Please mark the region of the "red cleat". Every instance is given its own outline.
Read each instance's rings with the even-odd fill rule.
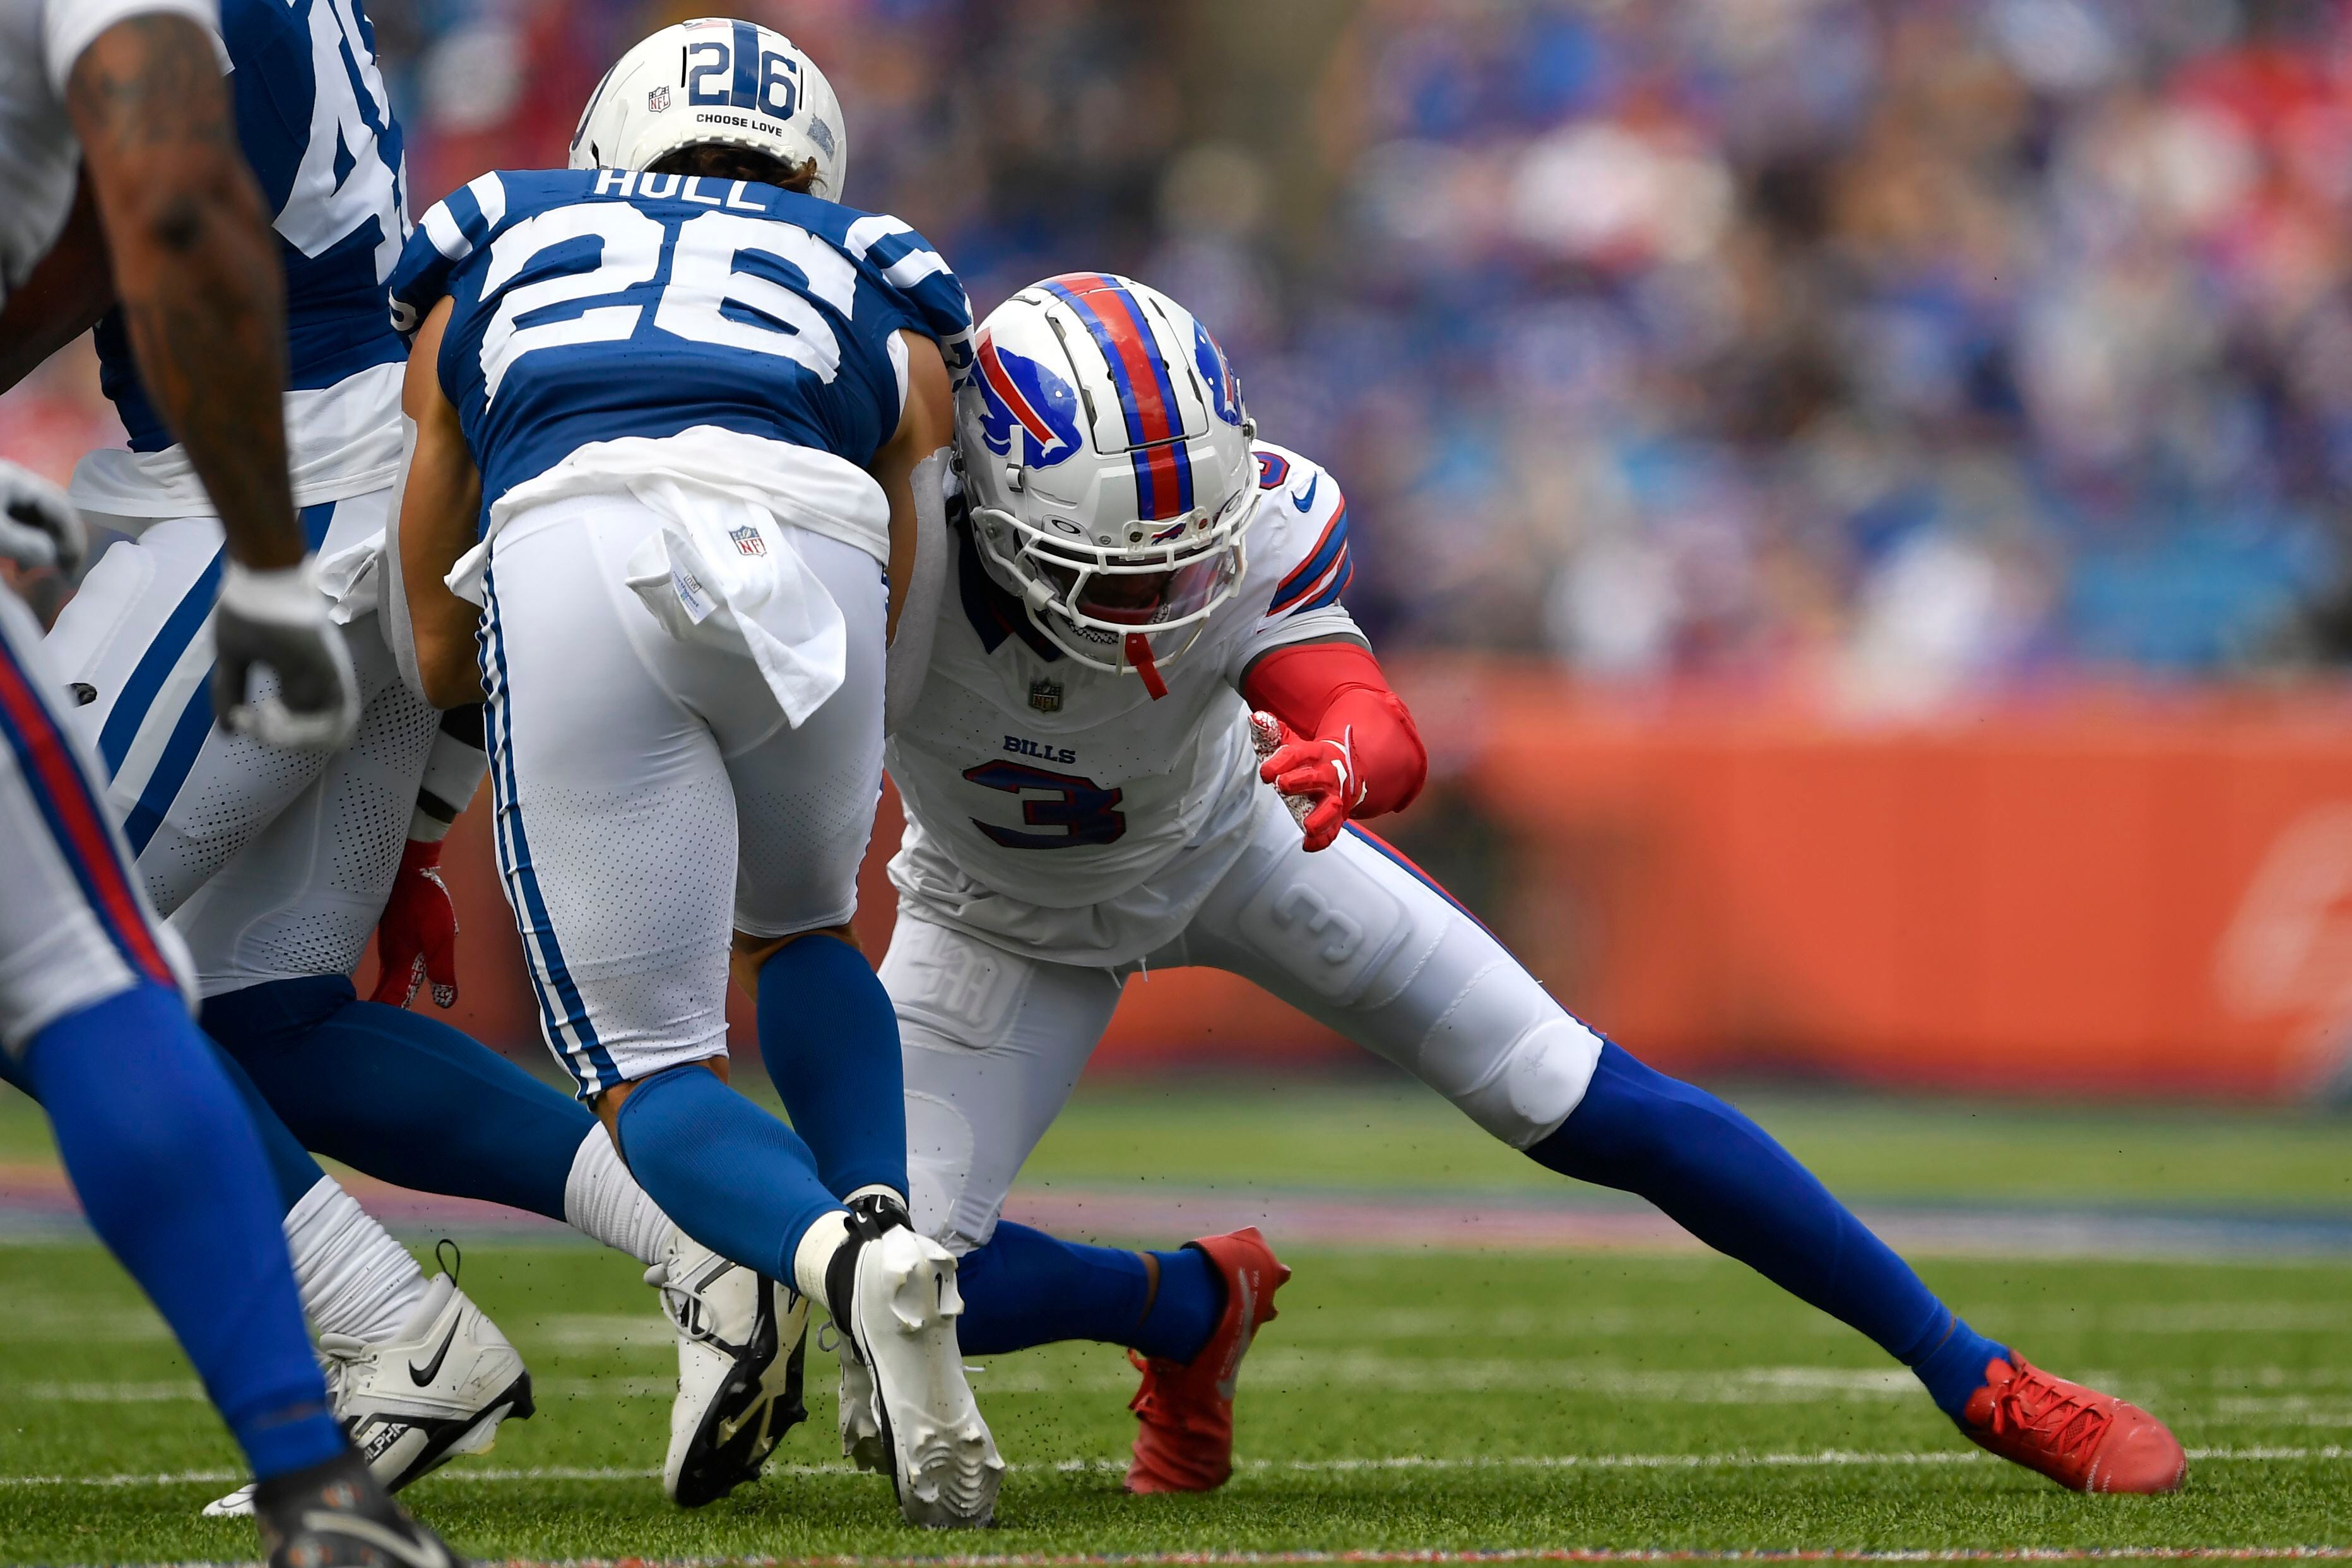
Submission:
[[[1141,1385],[1130,1406],[1139,1419],[1126,1489],[1136,1493],[1213,1490],[1225,1482],[1232,1471],[1234,1397],[1238,1367],[1258,1328],[1276,1316],[1272,1296],[1291,1277],[1254,1226],[1225,1235],[1199,1239],[1192,1243],[1222,1274],[1226,1287],[1225,1311],[1203,1348],[1189,1364],[1129,1354],[1144,1374]]]
[[[2128,1402],[2053,1376],[2016,1356],[2011,1363],[1997,1359],[1987,1364],[1987,1382],[1969,1397],[1958,1424],[1963,1433],[1988,1451],[2038,1472],[2066,1488],[2082,1492],[2161,1493],[2179,1490],[2186,1472],[2186,1455],[2174,1435],[2155,1416]]]

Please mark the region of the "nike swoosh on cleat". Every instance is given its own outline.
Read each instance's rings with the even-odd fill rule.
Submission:
[[[407,1364],[407,1370],[415,1385],[421,1387],[427,1385],[434,1380],[441,1367],[459,1325],[453,1321],[450,1330],[426,1366],[421,1372],[413,1362]]]
[[[304,1514],[303,1526],[310,1531],[339,1533],[365,1542],[388,1554],[396,1561],[418,1568],[454,1568],[451,1557],[436,1540],[416,1541],[373,1521],[341,1512],[313,1511]]]
[[[1290,497],[1294,506],[1302,515],[1311,509],[1317,491],[1319,486],[1319,473],[1311,478],[1304,495],[1294,495]]]

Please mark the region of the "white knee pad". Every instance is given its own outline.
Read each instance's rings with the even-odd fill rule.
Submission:
[[[959,1256],[985,1242],[993,1230],[997,1215],[993,1205],[967,1206],[977,1140],[970,1121],[949,1097],[909,1086],[905,1095],[910,1217],[917,1232],[940,1243]],[[919,1040],[911,1030],[903,1036],[907,1051],[960,1049],[949,1042]],[[985,1208],[984,1214],[965,1213],[968,1206]]]
[[[1528,1148],[1558,1128],[1580,1102],[1603,1044],[1596,1034],[1563,1010],[1527,971],[1487,942],[1492,957],[1441,1008],[1406,1064],[1495,1137],[1517,1148]],[[1450,967],[1442,962],[1431,966],[1397,1004],[1410,1009],[1438,998],[1423,997],[1426,980]]]

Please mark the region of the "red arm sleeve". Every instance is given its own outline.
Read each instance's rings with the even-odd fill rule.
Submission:
[[[1354,642],[1328,641],[1299,643],[1278,648],[1257,660],[1244,674],[1240,690],[1253,708],[1270,713],[1300,736],[1346,742],[1355,758],[1367,790],[1350,817],[1365,820],[1402,810],[1418,795],[1427,777],[1427,754],[1408,707],[1389,685],[1370,650]]]

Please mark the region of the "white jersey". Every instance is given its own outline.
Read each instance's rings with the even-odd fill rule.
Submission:
[[[0,303],[23,282],[62,232],[76,187],[79,153],[63,102],[68,73],[89,45],[112,24],[136,15],[168,13],[186,16],[217,37],[217,7],[207,0],[0,0]]]
[[[920,697],[887,745],[887,763],[907,808],[908,833],[890,875],[915,915],[1056,961],[1117,965],[1154,949],[1181,927],[1244,845],[1255,771],[1239,683],[1255,660],[1284,644],[1360,635],[1339,599],[1350,571],[1346,505],[1336,481],[1316,465],[1278,446],[1257,444],[1260,483],[1239,591],[1213,615],[1194,644],[1164,669],[1168,695],[1154,701],[1137,676],[1091,670],[1060,654],[987,574],[963,529]]]

